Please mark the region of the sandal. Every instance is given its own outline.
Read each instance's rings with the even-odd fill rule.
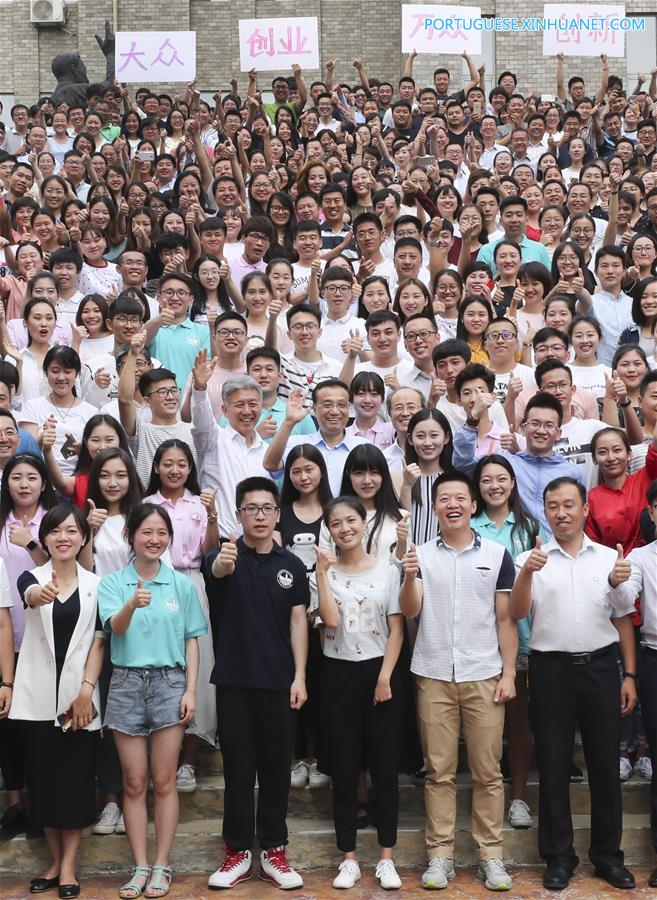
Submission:
[[[151,876],[144,892],[144,896],[148,898],[158,898],[166,896],[169,891],[172,878],[172,868],[160,865],[154,865],[151,870]]]
[[[119,889],[119,897],[123,900],[135,900],[141,896],[147,886],[151,873],[151,868],[147,866],[134,866],[132,871],[131,880]],[[143,885],[139,885],[136,880],[143,877],[145,880]]]

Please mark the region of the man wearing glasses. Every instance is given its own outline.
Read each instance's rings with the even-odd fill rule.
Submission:
[[[306,702],[306,683],[308,582],[303,562],[272,539],[279,519],[278,491],[272,479],[255,476],[238,482],[232,498],[243,535],[238,539],[235,532],[207,559],[211,566],[211,599],[217,611],[216,662],[211,678],[217,689],[218,734],[222,750],[225,788],[222,832],[225,844],[225,859],[209,879],[209,888],[228,889],[253,876],[252,849],[256,836],[260,846],[260,877],[285,890],[303,886],[302,878],[287,863],[285,851],[288,835],[286,822],[290,782],[292,709],[299,709]],[[254,817],[254,787],[258,780],[258,807]]]
[[[404,325],[403,334],[405,347],[412,360],[403,361],[397,368],[397,385],[390,385],[417,389],[428,400],[435,374],[432,355],[440,340],[434,320],[430,317],[423,313],[416,313],[408,318]]]
[[[526,450],[514,452],[505,449],[501,451],[513,467],[524,507],[543,527],[548,536],[552,534],[543,501],[543,493],[548,484],[558,478],[569,477],[584,486],[584,478],[580,468],[553,451],[560,437],[563,414],[562,406],[557,398],[545,392],[539,392],[528,401],[521,427],[526,440]],[[457,430],[454,435],[453,465],[456,469],[472,474],[477,461],[475,454],[478,434],[479,418],[485,413],[485,403],[481,399],[476,402],[463,427]]]
[[[353,299],[352,291],[354,279],[350,271],[342,267],[333,266],[326,269],[321,277],[320,294],[326,308],[326,315],[322,320],[322,332],[317,344],[317,349],[329,357],[343,362],[352,345],[357,349],[362,344],[366,334],[365,321],[351,314],[349,309]],[[358,351],[362,362],[371,354]]]
[[[206,324],[201,325],[191,321],[188,316],[194,297],[192,280],[182,273],[174,273],[161,277],[158,298],[161,309],[170,312],[172,319],[170,324],[159,328],[149,348],[152,354],[158,358],[166,368],[176,372],[179,383],[184,385],[191,372],[198,353],[204,350],[210,352],[210,333]]]

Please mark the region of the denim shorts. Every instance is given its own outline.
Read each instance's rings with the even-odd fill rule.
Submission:
[[[181,668],[129,668],[116,666],[111,677],[105,714],[104,725],[109,728],[133,736],[147,736],[153,732],[181,723],[180,703],[186,688],[186,672]]]

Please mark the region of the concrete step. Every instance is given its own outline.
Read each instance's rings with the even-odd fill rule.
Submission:
[[[170,859],[177,872],[212,872],[222,855],[222,841],[217,820],[201,819],[180,823]],[[332,823],[327,819],[291,817],[288,821],[290,836],[288,855],[291,864],[303,870],[335,866],[339,860]],[[118,835],[101,836],[85,835],[82,842],[79,869],[82,876],[95,873],[127,872],[132,864],[127,837]],[[41,872],[49,857],[44,840],[21,837],[0,844],[0,874],[22,875]],[[627,865],[654,865],[654,852],[651,848],[648,815],[626,814],[624,818],[623,843]],[[407,817],[400,822],[395,859],[399,866],[421,866],[425,864],[424,819]],[[536,829],[521,831],[504,827],[505,859],[511,865],[539,865]],[[469,818],[460,816],[457,820],[456,856],[459,866],[471,866],[477,861],[470,831]],[[574,816],[575,846],[582,860],[586,862],[589,837],[589,816]],[[364,859],[376,859],[377,839],[375,829],[369,828],[359,833],[358,845]],[[153,829],[151,824],[149,843],[149,858],[154,856]]]

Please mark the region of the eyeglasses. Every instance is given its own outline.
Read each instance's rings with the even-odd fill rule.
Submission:
[[[456,285],[447,286],[445,285],[438,285],[438,293],[445,293],[456,294],[459,289]]]
[[[525,428],[535,432],[544,431],[548,434],[553,434],[559,431],[559,426],[551,423],[545,423],[535,420],[530,420],[525,423]]]
[[[18,436],[18,432],[12,428],[4,429],[4,430],[0,429],[0,438],[13,438]]]
[[[161,295],[167,299],[172,299],[175,295],[183,299],[189,298],[193,295],[188,290],[184,289],[172,289],[168,288],[161,291]]]
[[[239,508],[239,511],[249,517],[256,517],[259,513],[266,517],[274,515],[277,511],[279,507],[272,504],[266,504],[262,506],[259,506],[255,504],[251,504]]]
[[[132,316],[123,314],[119,314],[114,317],[113,321],[117,322],[122,325],[137,325],[141,324],[142,318],[136,315]]]
[[[180,395],[181,389],[178,387],[171,387],[167,388],[162,388],[156,389],[150,392],[147,396],[151,396],[156,395],[162,399],[166,399],[169,397],[176,397]]]
[[[308,323],[296,323],[290,326],[290,331],[297,333],[302,333],[300,332],[306,331],[310,332],[318,329],[319,327],[318,323],[314,322],[310,322]]]
[[[246,336],[246,332],[242,329],[238,328],[237,329],[219,328],[216,333],[220,337],[227,338],[232,336],[238,338],[243,338]]]
[[[349,401],[341,401],[335,402],[329,401],[325,401],[318,404],[318,408],[322,410],[327,412],[331,410],[336,408],[341,411],[348,410],[349,408]]]
[[[414,343],[418,341],[428,341],[431,337],[437,333],[435,330],[425,330],[417,332],[410,334],[405,334],[404,338],[407,343]]]
[[[565,390],[570,387],[570,383],[563,381],[557,383],[551,382],[543,385],[542,388],[543,391],[550,391]]]
[[[352,289],[350,285],[327,285],[322,289],[325,294],[345,295],[351,292]]]
[[[496,343],[503,341],[509,341],[516,338],[516,334],[509,331],[504,331],[502,332],[490,332],[485,336],[485,340],[489,340]]]

